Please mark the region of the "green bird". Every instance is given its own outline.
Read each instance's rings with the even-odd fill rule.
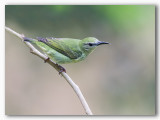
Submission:
[[[69,38],[57,38],[51,37],[47,38],[37,37],[37,39],[35,39],[24,37],[24,41],[29,42],[36,45],[39,48],[48,56],[48,59],[50,59],[54,61],[58,64],[60,64],[75,63],[83,60],[98,46],[104,44],[109,44],[108,42],[104,42],[100,41],[97,39],[93,37],[88,37],[81,40],[77,39]]]

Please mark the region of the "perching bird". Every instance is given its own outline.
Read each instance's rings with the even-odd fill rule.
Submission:
[[[110,44],[107,42],[102,42],[97,39],[93,37],[88,37],[81,40],[77,39],[67,38],[55,38],[51,37],[49,38],[45,38],[37,37],[37,39],[33,39],[24,37],[24,41],[26,41],[36,45],[37,46],[48,56],[48,58],[54,61],[58,64],[75,63],[83,60],[98,46],[104,44]]]

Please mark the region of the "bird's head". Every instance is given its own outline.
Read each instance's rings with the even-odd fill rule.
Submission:
[[[93,37],[89,37],[82,39],[83,40],[79,43],[82,45],[80,45],[82,50],[87,54],[91,53],[97,46],[105,44],[110,44],[108,42],[104,42],[100,41],[97,39]]]

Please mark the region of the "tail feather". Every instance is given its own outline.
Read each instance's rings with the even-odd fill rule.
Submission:
[[[24,37],[23,40],[27,42],[33,42],[35,40],[31,38]]]

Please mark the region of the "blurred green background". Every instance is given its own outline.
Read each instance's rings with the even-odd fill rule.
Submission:
[[[5,10],[5,22],[6,26],[11,28],[17,32],[22,33],[28,37],[34,38],[38,36],[42,37],[73,38],[82,39],[86,37],[95,37],[101,41],[111,42],[111,45],[102,46],[97,48],[87,59],[81,62],[77,63],[63,65],[66,69],[68,74],[80,88],[86,99],[94,115],[155,115],[155,93],[156,89],[155,72],[155,5],[6,5]],[[6,78],[5,94],[6,114],[9,115],[85,115],[82,105],[70,86],[54,69],[39,58],[31,54],[23,42],[10,33],[6,32],[5,45],[5,80]]]

